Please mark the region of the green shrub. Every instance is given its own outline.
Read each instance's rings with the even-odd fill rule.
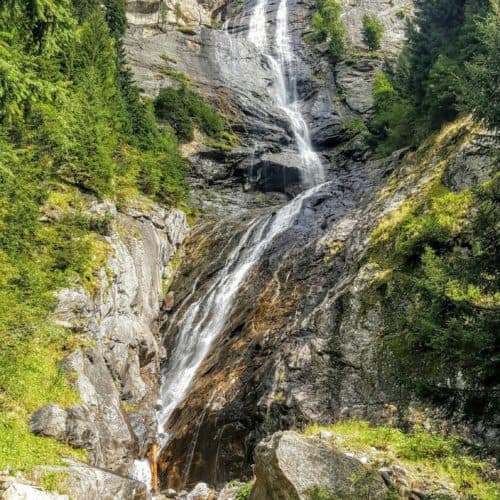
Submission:
[[[498,107],[500,82],[499,66],[500,40],[500,10],[497,2],[488,0],[471,1],[455,0],[415,0],[415,13],[407,26],[407,41],[396,64],[386,64],[384,71],[394,93],[390,102],[375,107],[373,121],[374,134],[372,142],[380,155],[390,153],[396,149],[407,146],[416,146],[431,133],[439,129],[442,125],[455,119],[459,113],[468,114],[472,113],[479,119],[484,119],[491,128],[500,126],[500,112]],[[364,24],[369,30],[364,33],[366,43],[373,49],[377,48],[380,31],[374,18],[365,17]]]
[[[362,30],[363,40],[369,49],[373,51],[380,49],[384,30],[384,26],[383,25],[376,15],[363,15],[363,26]]]
[[[384,269],[391,265],[392,270],[384,284],[385,296],[384,303],[386,323],[385,344],[393,354],[392,362],[397,377],[405,382],[412,391],[415,387],[421,396],[454,400],[455,394],[449,383],[459,377],[479,388],[470,401],[464,400],[471,412],[487,412],[495,397],[487,396],[489,389],[497,384],[498,364],[498,338],[500,298],[498,291],[500,283],[497,271],[499,231],[498,223],[500,192],[500,174],[473,193],[466,191],[452,193],[441,187],[420,205],[414,208],[377,244],[379,248],[373,253],[375,261]]]
[[[387,464],[396,463],[404,466],[410,474],[434,482],[452,483],[458,492],[466,498],[494,499],[498,497],[498,486],[489,474],[485,474],[489,464],[477,457],[471,449],[456,436],[444,437],[432,434],[420,429],[405,433],[398,429],[384,426],[372,426],[366,421],[351,420],[327,426],[312,425],[305,430],[306,435],[316,435],[319,431],[326,430],[332,434],[331,443],[334,448],[341,451],[374,454],[376,459],[375,464],[379,461]],[[329,492],[318,488],[312,498],[324,499],[335,498],[344,498],[344,496],[328,496]],[[365,495],[355,495],[351,498],[365,498]]]
[[[413,109],[410,102],[401,97],[385,73],[381,72],[376,74],[372,91],[373,95],[373,105],[374,113],[372,118],[368,124],[368,128],[371,134],[371,143],[376,149],[378,156],[382,157],[387,155],[397,149],[407,146],[412,143],[417,139],[415,131],[410,125],[414,122]]]
[[[186,85],[182,85],[179,89],[169,87],[162,89],[154,102],[155,113],[158,118],[170,124],[181,142],[188,142],[192,140],[195,126],[211,137],[219,137],[224,130],[224,118],[210,104],[206,99],[190,89]]]
[[[318,11],[314,14],[312,21],[312,27],[314,39],[318,42],[328,41],[330,59],[335,63],[341,59],[345,49],[345,27],[341,19],[342,7],[338,0],[317,0],[317,7]]]
[[[248,481],[241,486],[236,494],[236,500],[247,500],[250,496],[251,491],[253,486],[253,481]]]

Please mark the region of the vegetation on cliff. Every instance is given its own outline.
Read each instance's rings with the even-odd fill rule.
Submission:
[[[448,162],[452,161],[460,145],[453,130],[442,145],[435,137],[407,160],[409,169],[433,169],[437,176],[430,181],[418,198],[410,198],[381,221],[372,235],[371,260],[383,270],[379,284],[384,312],[385,324],[383,343],[391,351],[395,378],[410,392],[439,403],[455,404],[468,413],[481,415],[494,411],[498,399],[499,347],[498,340],[500,301],[498,268],[499,264],[500,174],[474,188],[453,191],[444,185],[442,179]]]
[[[195,127],[197,127],[203,132],[209,136],[214,138],[218,138],[224,133],[225,122],[223,116],[211,106],[207,100],[183,84],[177,89],[170,87],[162,89],[154,102],[154,107],[156,115],[159,119],[169,124],[175,131],[178,137],[181,142],[188,142],[193,140]]]
[[[388,65],[384,73],[378,76],[374,86],[374,116],[369,127],[379,154],[383,156],[401,147],[418,145],[428,134],[438,129],[443,123],[451,121],[461,113],[474,113],[478,119],[484,119],[490,127],[500,126],[500,5],[497,0],[415,0],[415,17],[408,27],[406,45],[395,66]]]
[[[65,407],[78,400],[58,365],[64,354],[76,346],[76,340],[62,329],[51,325],[47,318],[54,303],[56,290],[79,281],[92,293],[96,281],[95,272],[106,263],[107,246],[102,236],[108,231],[107,217],[89,216],[87,210],[93,198],[107,198],[123,204],[141,192],[169,204],[182,204],[187,192],[183,161],[178,150],[176,136],[170,127],[159,129],[151,103],[141,98],[123,61],[121,39],[126,27],[124,0],[63,0],[56,2],[45,0],[8,0],[0,3],[0,339],[2,346],[0,354],[0,470],[9,465],[24,471],[39,463],[55,463],[59,454],[84,456],[65,445],[31,435],[26,424],[30,413],[43,404],[56,401]]]
[[[317,0],[317,11],[314,15],[312,21],[312,25],[314,40],[319,43],[327,41],[330,58],[333,63],[338,62],[341,58],[345,49],[345,27],[341,18],[342,11],[342,7],[338,0]]]
[[[383,35],[384,29],[383,25],[376,15],[365,15],[363,18],[363,28],[362,32],[363,36],[363,40],[369,49],[373,51],[380,49]]]
[[[438,489],[443,485],[451,490],[433,491],[432,498],[451,498],[446,494],[455,491],[465,498],[498,499],[499,490],[492,473],[493,467],[482,460],[456,436],[446,438],[436,435],[432,435],[420,428],[406,434],[398,429],[385,426],[371,426],[364,421],[355,420],[327,426],[310,426],[304,431],[308,435],[316,435],[320,433],[327,436],[331,444],[335,449],[367,458],[372,466],[377,468],[396,465],[397,470],[404,471],[403,477],[410,487],[410,481],[418,488],[424,485],[431,489]],[[334,498],[331,494],[320,498]],[[388,498],[401,498],[398,494]]]

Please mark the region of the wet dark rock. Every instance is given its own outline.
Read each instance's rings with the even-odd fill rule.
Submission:
[[[255,171],[256,185],[264,191],[274,191],[287,192],[295,187],[297,189],[301,182],[302,160],[298,154],[290,152],[283,152],[279,153],[267,153],[261,156],[258,163],[254,167]]]

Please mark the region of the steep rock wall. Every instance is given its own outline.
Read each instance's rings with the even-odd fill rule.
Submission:
[[[71,353],[64,362],[64,368],[69,375],[81,399],[81,404],[65,409],[52,405],[41,408],[31,417],[31,429],[38,434],[47,435],[88,450],[91,465],[112,471],[125,476],[129,475],[134,458],[143,457],[156,436],[157,423],[154,409],[157,397],[160,359],[162,351],[159,334],[160,314],[164,296],[163,285],[168,282],[173,272],[171,263],[188,231],[185,215],[177,210],[167,211],[153,204],[120,212],[110,202],[95,203],[91,211],[110,218],[111,232],[106,239],[111,250],[106,267],[99,271],[100,278],[96,293],[92,295],[82,289],[65,289],[60,291],[53,317],[55,322],[73,331],[81,341],[82,348]]]

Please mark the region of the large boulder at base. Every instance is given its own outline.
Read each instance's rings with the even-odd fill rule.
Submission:
[[[117,475],[108,471],[76,462],[71,461],[68,466],[40,466],[35,469],[35,478],[43,478],[44,474],[55,473],[61,476],[61,490],[67,491],[69,496],[73,500],[88,500],[92,499],[107,500],[150,500],[151,496],[145,484],[141,482]]]
[[[303,436],[295,432],[277,432],[259,443],[255,451],[255,467],[256,481],[250,495],[250,500],[308,500],[315,493],[329,493],[337,498],[364,498],[373,500],[385,498],[388,492],[379,474],[356,459],[333,449],[317,438]]]

